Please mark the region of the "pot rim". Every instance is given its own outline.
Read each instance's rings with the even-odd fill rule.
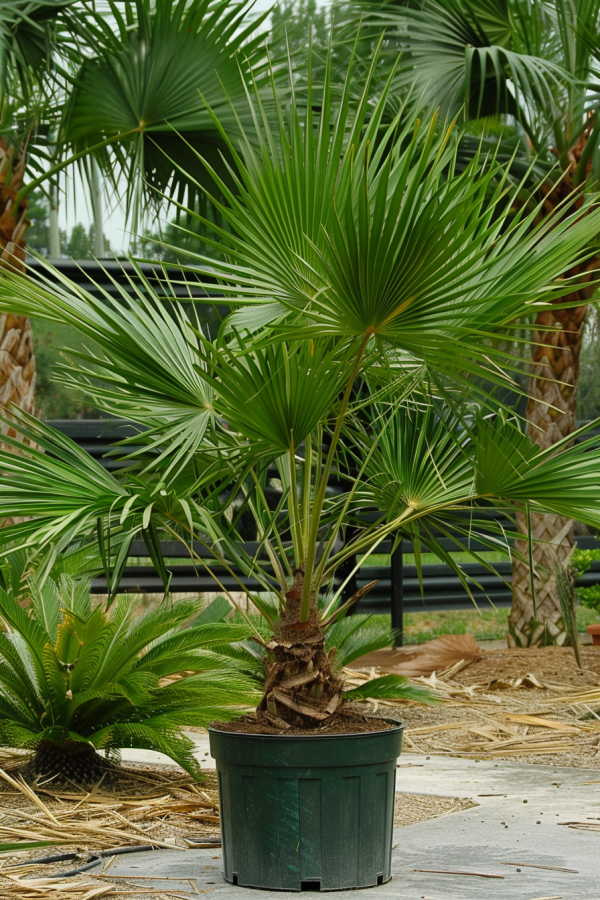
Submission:
[[[212,733],[220,735],[226,735],[237,738],[286,740],[295,739],[301,740],[312,739],[322,740],[343,739],[350,739],[364,737],[369,737],[387,734],[393,734],[404,730],[405,725],[394,721],[388,720],[394,727],[377,731],[343,733],[331,734],[266,734],[247,732],[235,732],[207,726],[208,734]],[[384,717],[380,717],[385,721]]]

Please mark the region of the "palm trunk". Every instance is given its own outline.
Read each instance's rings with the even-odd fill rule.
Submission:
[[[527,406],[528,434],[540,447],[546,449],[573,432],[576,427],[576,394],[579,375],[583,325],[588,301],[593,290],[585,287],[564,299],[583,302],[580,306],[539,314],[533,334],[532,373],[529,385],[529,398]],[[533,514],[530,519],[533,540],[534,582],[536,609],[534,613],[529,564],[514,557],[512,571],[512,605],[509,621],[508,646],[538,646],[552,644],[562,645],[567,638],[558,595],[555,574],[558,566],[567,566],[575,546],[573,521],[557,515]],[[517,515],[517,530],[526,536],[527,526],[524,514]],[[528,546],[525,540],[516,542],[516,548],[527,558]]]
[[[0,406],[5,408],[13,404],[33,415],[36,372],[30,320],[26,317],[0,314]],[[25,168],[25,155],[18,156],[13,145],[8,145],[4,139],[0,139],[0,265],[25,270],[25,236],[29,221],[27,217],[27,200],[21,201],[15,209],[16,194],[22,185]],[[2,423],[1,433],[6,433],[8,427]]]
[[[265,716],[268,723],[286,729],[290,727],[311,728],[332,719],[342,703],[342,684],[332,665],[332,655],[326,651],[324,632],[314,597],[312,598],[309,619],[300,623],[300,613],[305,574],[301,568],[295,571],[293,584],[286,593],[286,607],[279,619],[274,636],[266,648],[271,653],[263,659],[267,671],[263,697],[257,708],[257,713]]]
[[[538,315],[533,331],[532,366],[526,413],[529,437],[544,450],[572,433],[576,428],[576,404],[583,330],[588,303],[594,292],[594,287],[583,286],[562,299],[579,305],[565,309],[556,309]],[[533,542],[535,613],[528,562],[514,558],[512,570],[512,606],[508,624],[508,646],[525,646],[562,645],[567,637],[556,584],[556,569],[568,565],[575,546],[573,520],[552,514],[533,514],[529,517]],[[558,183],[545,189],[545,214],[553,214],[558,205],[571,196],[575,188],[572,177],[591,134],[591,123],[568,152],[569,166]],[[582,275],[599,264],[597,257],[583,269],[579,267],[568,273],[573,276]],[[522,535],[527,535],[527,524],[523,513],[517,516],[517,529]],[[516,548],[528,559],[528,543],[524,540],[516,542]],[[582,191],[574,205],[578,209],[584,201]],[[586,178],[591,167],[588,162]]]

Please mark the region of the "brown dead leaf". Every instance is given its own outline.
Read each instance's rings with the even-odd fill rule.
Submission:
[[[382,671],[411,677],[428,676],[435,672],[441,672],[455,666],[462,668],[469,663],[482,657],[484,653],[471,633],[462,635],[443,635],[423,644],[375,651],[355,661],[354,666],[358,668],[376,667]]]

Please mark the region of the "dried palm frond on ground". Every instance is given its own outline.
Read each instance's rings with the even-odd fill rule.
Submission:
[[[419,645],[411,645],[398,648],[387,648],[383,650],[377,650],[362,657],[355,661],[354,666],[361,668],[375,668],[382,671],[410,677],[426,676],[435,671],[440,671],[449,667],[460,661],[480,659],[484,653],[471,633],[459,635],[443,635]]]
[[[480,758],[501,758],[531,762],[600,768],[600,677],[595,670],[600,668],[600,653],[596,647],[582,648],[583,671],[576,668],[571,649],[562,648],[486,653],[478,660],[462,660],[438,674],[417,678],[416,682],[433,688],[445,702],[433,708],[404,703],[400,716],[406,727],[403,751]],[[381,716],[397,704],[371,701],[371,712]],[[373,675],[371,671],[346,673],[350,681],[367,681]]]

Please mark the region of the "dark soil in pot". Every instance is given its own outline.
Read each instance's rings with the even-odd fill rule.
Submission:
[[[230,722],[223,723],[215,722],[210,724],[213,729],[235,733],[273,735],[285,735],[306,736],[354,734],[384,731],[397,727],[398,723],[394,723],[378,718],[368,717],[345,709],[330,717],[321,726],[310,729],[292,726],[262,711],[247,714]]]

